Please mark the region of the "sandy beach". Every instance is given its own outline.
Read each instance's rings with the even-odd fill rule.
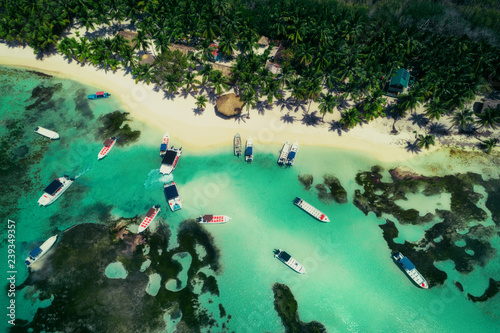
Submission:
[[[25,47],[12,48],[0,43],[0,65],[12,66],[40,71],[63,78],[75,80],[111,93],[114,98],[118,98],[132,117],[162,130],[168,130],[171,136],[181,138],[185,146],[192,150],[202,150],[231,144],[234,133],[239,132],[243,139],[251,135],[255,145],[264,144],[281,144],[287,140],[298,140],[301,146],[314,145],[361,151],[365,152],[384,162],[407,160],[416,154],[406,150],[407,142],[415,142],[416,132],[424,134],[423,130],[418,131],[419,127],[408,120],[399,120],[397,126],[400,131],[398,135],[391,135],[393,119],[381,118],[366,124],[359,125],[347,132],[331,128],[329,122],[340,119],[340,113],[336,110],[333,115],[327,113],[324,123],[320,122],[315,126],[308,126],[302,122],[303,110],[281,108],[274,103],[272,109],[266,109],[263,114],[255,109],[250,109],[250,119],[243,117],[239,119],[224,119],[216,115],[213,102],[208,102],[203,114],[196,114],[195,98],[191,95],[178,94],[172,99],[162,91],[155,91],[154,84],[147,85],[139,81],[137,85],[131,75],[120,69],[115,72],[102,70],[89,64],[83,66],[74,61],[69,62],[66,58],[59,54],[37,59],[31,48]],[[287,114],[295,118],[292,123],[283,121],[282,117]],[[419,154],[424,154],[439,148],[435,146],[428,151],[423,149]],[[317,105],[313,102],[309,112],[318,110]]]

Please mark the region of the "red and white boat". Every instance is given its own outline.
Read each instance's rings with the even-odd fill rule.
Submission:
[[[39,198],[38,202],[40,206],[48,206],[60,197],[64,191],[66,191],[69,186],[73,183],[75,179],[69,178],[70,177],[66,175],[55,180],[47,186],[44,190],[44,194]]]
[[[156,205],[151,208],[150,208],[142,222],[139,226],[138,229],[138,233],[140,233],[144,231],[151,223],[156,217],[160,211],[160,205]]]
[[[160,156],[164,156],[166,153],[168,149],[169,145],[170,138],[169,137],[169,133],[167,132],[165,132],[161,145],[160,150]]]
[[[108,154],[115,144],[117,140],[117,138],[116,137],[112,137],[107,139],[106,139],[104,143],[103,142],[103,147],[99,153],[98,156],[98,160],[100,160],[106,156]]]
[[[205,223],[216,224],[225,223],[231,220],[231,218],[227,216],[221,215],[203,215],[199,217],[197,221],[200,223]]]

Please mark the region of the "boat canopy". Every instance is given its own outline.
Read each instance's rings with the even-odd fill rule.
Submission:
[[[96,95],[99,96],[103,96],[104,95],[104,91],[100,91],[102,92],[97,92]]]
[[[171,165],[172,165],[175,160],[176,157],[178,152],[177,150],[167,150],[167,151],[163,158],[162,163],[162,164]]]
[[[401,265],[408,270],[416,269],[413,263],[406,257],[405,257],[400,260]]]
[[[155,214],[156,210],[155,208],[150,208],[147,213],[146,215],[147,217],[151,217]]]
[[[167,145],[164,143],[162,143],[160,149],[162,151],[166,151],[167,149]]]
[[[43,250],[39,247],[36,248],[30,252],[30,256],[34,258],[36,258],[42,251]]]
[[[167,199],[168,200],[177,198],[179,196],[177,190],[177,189],[175,184],[171,184],[171,185],[164,187],[164,192]]]
[[[252,156],[253,151],[252,147],[247,147],[246,150],[246,155],[250,156],[251,154]]]
[[[109,138],[105,140],[104,145],[104,146],[109,147],[114,141],[113,139]]]
[[[295,151],[291,151],[288,156],[288,160],[293,160],[295,158],[296,154],[296,153]]]
[[[203,219],[206,221],[211,221],[213,219],[213,215],[203,215]]]
[[[287,253],[284,251],[282,251],[279,255],[279,257],[285,261],[286,262],[292,257]]]
[[[54,195],[63,185],[59,180],[55,180],[47,186],[44,190],[44,192],[48,193],[50,195]]]

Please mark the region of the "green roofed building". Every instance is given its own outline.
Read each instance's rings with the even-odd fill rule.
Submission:
[[[388,92],[389,93],[396,94],[403,93],[408,87],[410,76],[409,72],[405,69],[401,68],[399,69],[398,69],[395,76],[391,78],[389,85]]]

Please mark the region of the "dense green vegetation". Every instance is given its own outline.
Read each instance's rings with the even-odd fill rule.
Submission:
[[[427,119],[438,121],[446,115],[456,126],[447,129],[463,131],[473,125],[472,131],[495,128],[500,122],[500,109],[488,109],[476,114],[467,111],[466,104],[472,102],[476,95],[500,88],[500,50],[497,46],[500,34],[500,5],[492,0],[465,1],[395,0],[354,0],[348,1],[280,0],[276,1],[220,0],[159,0],[155,1],[113,0],[94,2],[89,0],[41,1],[5,1],[0,13],[0,37],[8,41],[28,42],[36,51],[57,49],[68,57],[83,63],[88,62],[106,69],[130,68],[137,81],[153,82],[173,95],[183,86],[187,93],[198,92],[198,86],[211,87],[217,96],[234,86],[248,109],[257,106],[259,101],[273,102],[282,99],[285,91],[289,91],[295,104],[309,113],[312,100],[319,102],[319,114],[333,113],[336,107],[341,111],[340,125],[347,129],[386,115],[390,110],[395,117],[404,117],[421,105],[425,105]],[[76,38],[60,38],[66,27],[70,26],[91,31],[102,31],[102,25],[112,26],[126,21],[137,33],[133,45],[120,36],[99,37],[102,33]],[[401,67],[409,70],[415,83],[407,93],[400,95],[394,108],[387,110],[384,89],[391,74]],[[262,55],[255,52],[260,36],[267,36],[274,43],[284,45],[280,61],[282,73],[275,75],[265,65],[272,55],[270,46]],[[211,55],[214,40],[218,43],[220,53],[227,59],[235,58],[229,78],[213,68]],[[188,45],[202,51],[183,54],[168,50],[172,43]],[[151,51],[158,56],[154,64],[139,64],[138,55]],[[425,147],[432,143],[429,136],[419,142]],[[322,121],[313,112],[310,122]],[[352,98],[354,106],[345,103]]]

